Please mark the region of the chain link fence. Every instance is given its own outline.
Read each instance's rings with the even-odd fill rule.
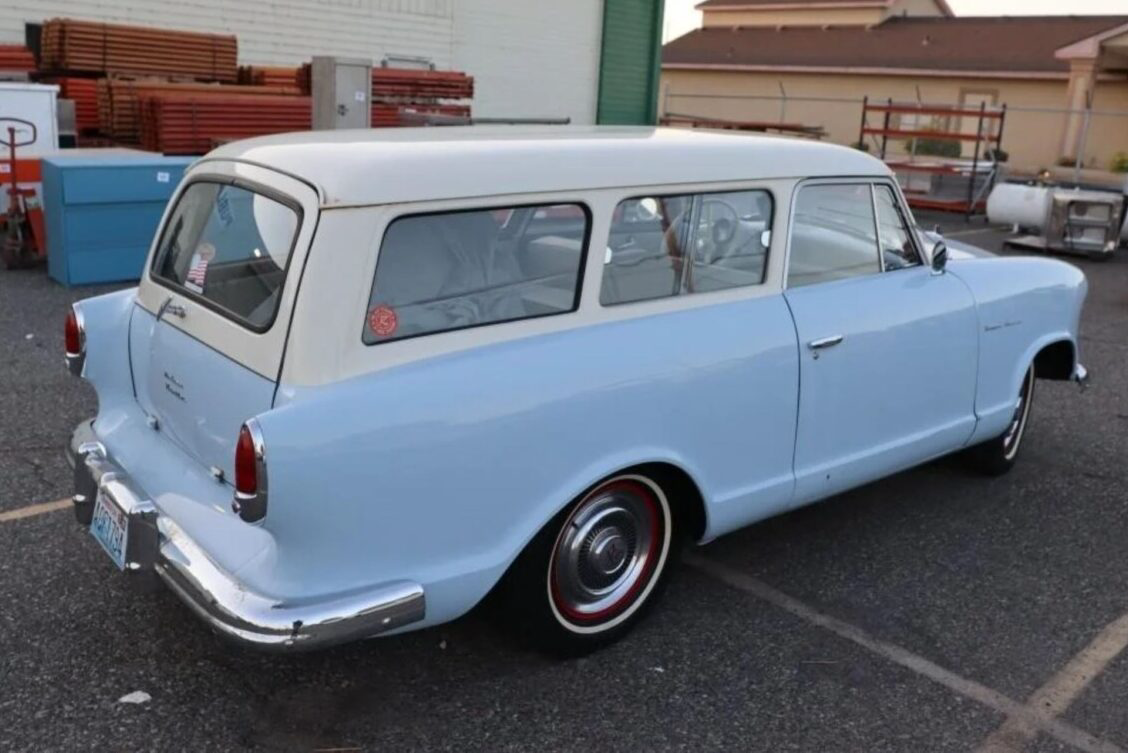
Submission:
[[[1116,185],[1121,174],[1128,179],[1128,111],[1096,107],[1076,109],[1007,105],[1005,121],[991,126],[1003,128],[999,154],[1001,173],[1025,176],[1049,170],[1057,180]],[[676,90],[667,85],[663,90],[660,106],[663,117],[725,121],[754,130],[784,131],[862,148],[876,155],[880,148],[878,137],[862,134],[863,98],[824,96],[789,96],[781,86],[779,95],[757,95],[702,93]],[[956,144],[957,151],[912,139],[886,139],[886,159],[907,159],[931,156],[970,160],[975,139]],[[976,132],[976,117],[964,116],[959,123],[928,121],[901,115],[900,127],[904,130],[933,130]],[[1077,148],[1066,159],[1062,159],[1062,143],[1069,118],[1073,117]],[[968,108],[970,103],[928,101],[915,104],[932,107]]]

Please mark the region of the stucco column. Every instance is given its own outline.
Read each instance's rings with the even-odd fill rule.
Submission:
[[[1084,122],[1084,115],[1081,111],[1089,105],[1095,85],[1099,60],[1095,58],[1075,58],[1070,60],[1070,72],[1066,100],[1066,107],[1073,111],[1066,114],[1060,150],[1060,157],[1073,161],[1077,156]]]

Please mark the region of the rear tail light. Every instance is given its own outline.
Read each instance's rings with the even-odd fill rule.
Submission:
[[[64,335],[65,357],[69,370],[76,375],[81,375],[85,359],[85,329],[83,316],[80,310],[72,306],[66,316],[64,327]]]
[[[235,447],[234,470],[235,495],[231,507],[245,522],[256,522],[265,518],[267,506],[267,484],[265,447],[261,431],[257,421],[253,418],[242,424]]]
[[[236,446],[235,457],[235,487],[238,492],[245,494],[255,494],[258,490],[256,463],[253,438],[248,427],[245,425],[241,427]]]

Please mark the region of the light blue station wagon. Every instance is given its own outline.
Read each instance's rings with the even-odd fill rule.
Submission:
[[[894,178],[882,163],[858,151],[805,141],[659,129],[475,127],[291,134],[225,145],[193,165],[168,207],[138,287],[81,301],[67,316],[67,361],[98,391],[99,414],[78,427],[71,441],[77,517],[130,578],[158,577],[217,632],[246,644],[300,650],[457,619],[493,592],[521,633],[560,653],[584,652],[623,635],[656,599],[686,541],[699,542],[958,450],[989,474],[1007,471],[1019,452],[1037,378],[1085,380],[1076,345],[1086,280],[1075,267],[1055,260],[966,253],[916,229]]]

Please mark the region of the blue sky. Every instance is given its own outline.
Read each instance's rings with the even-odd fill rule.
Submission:
[[[1117,14],[1128,15],[1128,0],[1054,0],[948,0],[949,4],[957,15],[1014,15]],[[664,39],[668,40],[681,35],[698,25],[700,15],[693,7],[701,0],[666,0],[666,15]]]

